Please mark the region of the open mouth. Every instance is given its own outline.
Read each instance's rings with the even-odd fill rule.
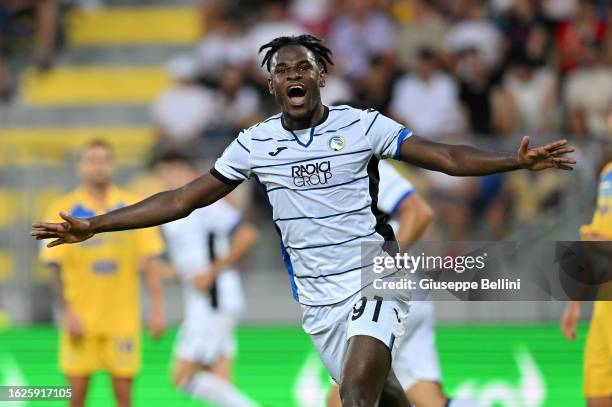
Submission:
[[[290,104],[294,106],[299,106],[304,104],[306,93],[307,93],[305,87],[301,84],[290,85],[287,89],[287,94]]]

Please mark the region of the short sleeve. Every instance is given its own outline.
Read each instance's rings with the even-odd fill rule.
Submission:
[[[407,198],[415,193],[415,188],[411,183],[395,170],[393,166],[387,162],[381,161],[379,164],[379,177],[380,179],[378,197],[378,208],[383,212],[392,215],[394,215],[401,203]]]
[[[47,245],[51,240],[42,240],[40,243],[39,258],[42,263],[53,263],[61,265],[66,256],[68,245],[60,245],[52,248],[48,248]],[[59,216],[59,212],[66,209],[61,207],[58,203],[50,206],[43,218],[44,221],[49,222],[63,222],[63,219]]]
[[[401,144],[404,140],[412,135],[412,132],[407,129],[402,125],[372,109],[369,109],[361,112],[361,121],[364,128],[365,134],[376,157],[383,159],[388,158],[399,159],[399,152]]]
[[[225,184],[236,185],[250,178],[251,173],[250,156],[250,135],[248,131],[242,131],[239,135],[225,150],[221,156],[216,162],[210,173]]]
[[[144,259],[162,255],[165,248],[164,242],[162,236],[158,227],[152,227],[148,228],[140,229],[135,230],[137,242],[138,256],[140,259]]]

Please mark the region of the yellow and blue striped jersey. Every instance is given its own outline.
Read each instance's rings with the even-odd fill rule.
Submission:
[[[147,258],[161,254],[164,249],[163,241],[157,228],[135,230],[101,234],[81,243],[56,246],[50,249],[43,245],[40,254],[41,260],[46,263],[54,263],[60,266],[65,297],[70,307],[81,317],[86,334],[119,334],[137,332],[140,323],[139,276],[140,262]],[[88,217],[101,214],[137,202],[137,197],[116,187],[110,187],[104,203],[96,202],[84,189],[80,188],[68,194],[51,205],[44,220],[57,222],[62,221],[59,215],[60,210],[77,217]]]

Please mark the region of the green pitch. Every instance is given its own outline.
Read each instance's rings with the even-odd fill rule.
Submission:
[[[586,326],[581,327],[578,341],[571,343],[562,338],[557,324],[542,325],[442,326],[437,329],[438,341],[445,388],[452,395],[462,395],[481,400],[483,407],[574,407],[581,404],[581,362]],[[255,399],[270,407],[321,407],[330,383],[314,351],[307,335],[298,327],[243,327],[238,331],[239,355],[235,369],[235,376],[238,386]],[[0,332],[0,385],[61,385],[65,383],[57,368],[57,330],[51,326],[8,329]],[[135,382],[134,395],[135,407],[203,406],[172,388],[170,380],[170,354],[176,331],[171,329],[162,340],[156,342],[144,337],[143,370]],[[94,376],[89,396],[88,407],[114,407],[108,377],[104,374]],[[67,402],[4,403],[0,401],[0,406],[61,406]]]

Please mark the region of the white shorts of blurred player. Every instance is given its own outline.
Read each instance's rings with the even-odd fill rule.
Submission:
[[[186,291],[187,303],[185,310],[185,318],[181,325],[174,348],[174,353],[177,358],[206,365],[213,365],[221,357],[234,358],[237,346],[234,331],[241,317],[245,307],[243,292],[239,275],[236,270],[224,270],[216,280],[217,306],[213,307],[210,303],[210,299],[204,296],[196,289],[191,287]]]
[[[434,304],[430,301],[411,301],[410,310],[405,323],[405,334],[399,340],[392,364],[393,369],[404,390],[408,390],[419,381],[425,381],[440,382],[441,378],[438,354],[435,345],[435,317]]]
[[[233,359],[236,353],[237,346],[234,331],[239,319],[232,314],[228,314],[215,311],[206,316],[202,321],[184,321],[180,328],[175,345],[174,352],[175,356],[179,359],[198,363],[209,366],[213,365],[222,357]]]
[[[337,304],[321,306],[314,306],[302,305],[302,322],[303,328],[310,336],[320,358],[333,380],[340,384],[343,363],[348,347],[348,341],[352,336],[363,335],[377,338],[387,346],[393,354],[397,347],[397,342],[404,332],[404,323],[410,307],[408,292],[395,292],[394,298],[385,298],[385,300],[379,300],[363,297],[361,291]]]

